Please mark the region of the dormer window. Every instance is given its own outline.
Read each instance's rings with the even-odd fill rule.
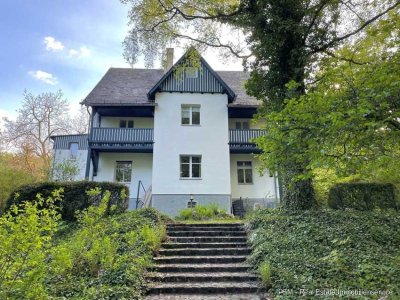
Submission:
[[[79,147],[79,144],[75,142],[71,142],[73,143],[70,143],[70,159],[77,159]]]
[[[186,67],[185,74],[186,72],[186,78],[197,78],[198,76],[198,68],[194,67]]]

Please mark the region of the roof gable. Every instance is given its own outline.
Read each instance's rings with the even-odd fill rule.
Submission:
[[[178,61],[157,83],[148,93],[149,100],[155,100],[155,94],[158,92],[177,92],[200,93],[227,93],[229,102],[232,102],[236,96],[234,92],[210,66],[201,56],[200,58],[200,66],[197,71],[197,77],[193,78],[187,78],[185,70],[175,72],[179,67],[185,68],[185,64],[190,65],[186,62],[189,51],[197,51],[195,50],[188,50]]]

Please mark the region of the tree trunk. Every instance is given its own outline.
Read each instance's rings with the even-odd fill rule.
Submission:
[[[287,168],[281,172],[281,180],[282,190],[283,194],[281,200],[282,207],[287,210],[304,210],[309,209],[315,206],[316,202],[315,195],[313,187],[311,178],[298,180],[295,180],[296,177],[304,174],[301,168]]]

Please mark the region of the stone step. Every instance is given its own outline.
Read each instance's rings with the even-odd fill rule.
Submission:
[[[221,236],[217,237],[209,236],[198,236],[196,237],[170,237],[167,239],[171,242],[178,243],[209,243],[207,242],[216,243],[226,243],[231,242],[243,243],[247,242],[247,238],[244,236],[240,237],[230,236]]]
[[[206,243],[165,243],[162,245],[162,249],[171,249],[192,248],[197,248],[195,249],[202,248],[243,248],[248,246],[248,244],[246,243],[210,243],[204,242]]]
[[[199,226],[191,227],[185,226],[181,226],[179,227],[167,227],[167,232],[182,231],[227,231],[233,231],[244,230],[244,228],[242,227],[237,226],[233,227],[221,227],[213,226],[205,227]]]
[[[208,263],[237,263],[246,261],[247,256],[241,256],[237,255],[233,256],[227,255],[220,255],[218,256],[167,256],[155,257],[153,258],[154,262],[161,264],[168,264],[185,263],[192,264],[199,263],[197,264]]]
[[[174,224],[169,224],[168,223],[167,228],[180,227],[236,227],[242,227],[243,225],[243,223],[194,223],[190,224],[182,223],[178,223]]]
[[[271,300],[270,295],[266,294],[253,294],[255,293],[249,294],[245,293],[241,294],[234,293],[230,294],[215,294],[211,295],[193,294],[184,295],[180,294],[156,295],[149,295],[145,297],[145,300]]]
[[[242,237],[246,237],[246,233],[244,230],[226,231],[203,231],[197,230],[199,231],[168,231],[168,236],[171,237],[188,237],[213,236],[219,237],[224,236]]]
[[[216,282],[206,282],[196,283],[190,282],[188,283],[154,283],[148,285],[148,294],[169,294],[173,293],[182,294],[193,294],[191,293],[200,294],[235,293],[256,293],[261,289],[258,282]]]
[[[192,248],[174,249],[163,249],[159,250],[159,255],[164,256],[206,256],[210,255],[214,256],[219,255],[247,255],[251,253],[251,248],[200,248],[196,249]]]
[[[191,264],[187,263],[185,264],[157,264],[153,266],[152,270],[156,272],[167,272],[165,273],[172,272],[177,273],[181,272],[188,273],[188,272],[192,273],[196,272],[197,273],[226,272],[246,272],[251,269],[250,265],[242,263],[226,263],[220,264],[216,263],[204,264]]]
[[[254,281],[258,281],[258,277],[256,274],[245,272],[224,272],[202,273],[186,273],[182,272],[178,273],[170,273],[158,272],[149,274],[146,278],[152,282],[233,282]]]

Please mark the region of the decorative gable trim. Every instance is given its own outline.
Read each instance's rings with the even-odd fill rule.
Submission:
[[[174,66],[169,69],[151,90],[147,94],[149,100],[155,101],[155,94],[158,92],[177,92],[184,93],[182,92],[193,93],[227,93],[229,102],[230,103],[234,100],[236,96],[234,92],[210,66],[201,56],[200,59],[200,65],[197,76],[196,78],[187,78],[184,72],[177,74],[173,71],[187,58],[187,51],[177,62]]]

